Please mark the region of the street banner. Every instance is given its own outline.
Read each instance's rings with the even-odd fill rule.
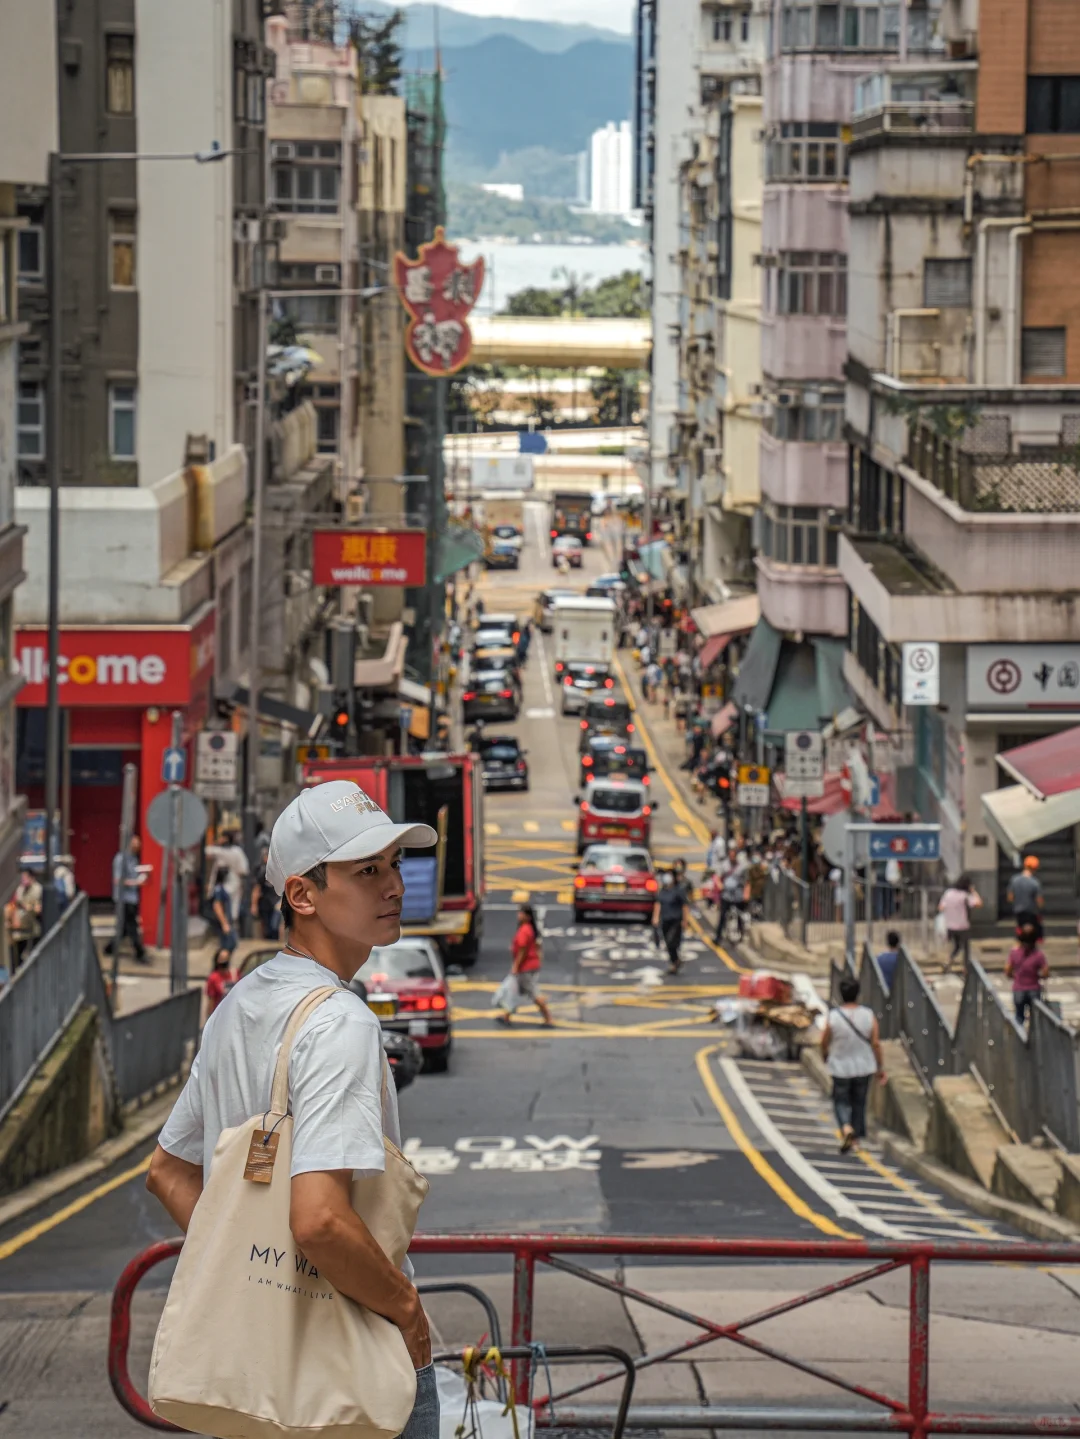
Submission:
[[[366,531],[355,529],[316,529],[312,534],[313,584],[322,586],[419,587],[426,583],[426,537],[423,531]]]
[[[400,299],[410,318],[405,337],[406,352],[413,364],[428,375],[437,376],[454,374],[468,363],[472,349],[472,333],[466,319],[479,297],[484,280],[485,264],[482,255],[470,264],[460,262],[458,247],[446,243],[444,228],[438,226],[433,241],[420,245],[417,259],[411,260],[402,251],[395,254],[393,264],[394,281]]]

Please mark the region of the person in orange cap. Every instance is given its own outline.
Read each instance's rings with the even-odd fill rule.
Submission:
[[[1039,859],[1031,854],[1023,859],[1022,868],[1010,878],[1007,898],[1019,928],[1026,919],[1038,919],[1043,908],[1043,890],[1036,873],[1039,867]]]

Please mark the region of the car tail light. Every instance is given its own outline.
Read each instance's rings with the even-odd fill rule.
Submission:
[[[446,996],[442,994],[436,994],[431,997],[430,1008],[435,1011],[445,1011],[448,1007],[448,1001]]]
[[[526,769],[526,762],[522,759],[518,759],[516,767],[519,772],[524,772]]]
[[[462,697],[464,701],[471,701],[477,698],[476,692],[465,692]]]
[[[584,813],[588,813],[588,806],[587,802],[582,802],[580,805],[580,810]]]
[[[554,529],[550,531],[550,538],[553,539],[557,538],[558,531]]]
[[[512,690],[507,689],[500,691],[500,697],[505,699],[506,698],[512,698]]]
[[[585,537],[586,541],[591,541],[593,537],[592,532],[586,532]]]
[[[607,707],[613,707],[615,702],[613,698],[607,698],[604,702]]]
[[[730,780],[726,777],[720,777],[718,780],[718,787],[722,789],[726,789],[730,787]]]
[[[587,729],[588,725],[588,721],[584,719],[580,721],[580,728],[583,730]]]
[[[516,646],[520,638],[520,631],[514,631],[512,635],[513,642]]]
[[[574,888],[584,888],[586,884],[586,879],[580,875],[576,875],[574,881]]]
[[[593,758],[590,756],[583,756],[581,760],[582,767],[587,768],[593,766]]]
[[[556,673],[561,673],[564,668],[563,662],[556,662],[555,669]]]
[[[399,1011],[420,1012],[426,1012],[433,1007],[432,999],[428,996],[406,996],[399,999],[398,1005]]]
[[[642,775],[642,783],[647,786],[650,784],[650,777],[647,775]]]
[[[622,755],[626,753],[626,746],[614,746],[614,753]]]
[[[613,687],[614,682],[612,678],[608,677],[604,682],[604,687],[609,689]]]
[[[645,889],[650,892],[656,892],[658,889],[658,881],[654,878],[650,877],[645,880]]]
[[[573,679],[571,675],[566,675],[563,680],[564,687],[572,687],[573,683]]]
[[[634,724],[632,722],[627,724],[627,732],[630,733],[634,732],[635,728]]]
[[[647,816],[651,815],[651,806],[645,805],[642,810],[643,816]]]
[[[587,675],[593,675],[595,672],[595,668],[587,666],[583,672]]]

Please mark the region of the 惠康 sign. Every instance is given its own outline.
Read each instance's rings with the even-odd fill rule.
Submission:
[[[335,586],[423,586],[426,578],[426,537],[423,531],[388,531],[328,529],[313,531],[313,581],[316,585]]]

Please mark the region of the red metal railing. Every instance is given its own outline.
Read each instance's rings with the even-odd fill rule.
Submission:
[[[432,1234],[415,1236],[411,1254],[507,1255],[513,1262],[512,1347],[522,1350],[532,1345],[536,1266],[538,1262],[695,1326],[699,1332],[684,1341],[636,1358],[637,1372],[721,1340],[794,1369],[864,1402],[859,1408],[645,1405],[630,1409],[631,1427],[907,1433],[919,1439],[931,1434],[1080,1435],[1080,1414],[1063,1412],[1045,1414],[941,1412],[930,1409],[930,1277],[932,1265],[954,1263],[1073,1266],[1080,1264],[1080,1247],[1039,1244],[741,1240],[617,1236]],[[905,1398],[877,1392],[755,1338],[748,1331],[768,1321],[905,1267],[909,1270],[908,1391]],[[613,1259],[628,1258],[856,1263],[870,1266],[731,1323],[722,1324],[628,1285],[609,1274],[582,1267],[566,1255]],[[128,1263],[114,1290],[109,1350],[109,1377],[119,1402],[133,1417],[157,1429],[174,1429],[154,1415],[131,1381],[127,1364],[132,1294],[147,1270],[179,1253],[179,1240],[154,1245]],[[608,1427],[617,1421],[614,1408],[567,1403],[586,1391],[623,1376],[618,1370],[605,1372],[559,1392],[532,1399],[537,1424],[571,1428]],[[516,1387],[520,1394],[528,1393],[528,1360],[516,1360]]]

